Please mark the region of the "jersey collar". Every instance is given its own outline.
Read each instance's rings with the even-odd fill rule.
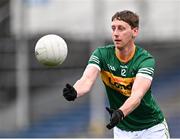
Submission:
[[[118,59],[122,62],[124,63],[128,63],[133,57],[135,55],[136,47],[134,44],[133,50],[130,56],[126,59],[125,60],[120,58],[117,53],[117,51],[115,51],[115,54]]]

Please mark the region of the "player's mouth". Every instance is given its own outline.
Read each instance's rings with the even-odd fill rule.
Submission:
[[[119,39],[115,39],[114,42],[117,44],[121,43],[123,41]]]

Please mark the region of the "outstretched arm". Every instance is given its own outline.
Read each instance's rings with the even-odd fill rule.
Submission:
[[[81,96],[85,94],[90,91],[91,88],[97,77],[99,73],[99,69],[97,67],[93,66],[87,66],[81,78],[78,80],[77,81],[74,85],[74,86],[69,85],[71,84],[66,84],[66,86],[63,90],[63,96],[69,101],[74,101],[76,98]]]
[[[90,90],[92,87],[92,86],[94,83],[99,73],[99,69],[97,67],[91,66],[87,66],[81,78],[78,80],[77,81],[74,85],[73,87],[74,87],[77,92],[77,97],[79,97],[85,94],[90,91]]]
[[[130,96],[118,110],[110,109],[111,108],[106,108],[110,114],[111,116],[110,122],[107,126],[108,129],[112,129],[115,126],[122,120],[123,120],[123,118],[129,114],[135,109],[138,107],[143,97],[148,90],[151,85],[152,80],[141,76],[136,76],[136,78],[133,85],[132,90],[131,96]]]

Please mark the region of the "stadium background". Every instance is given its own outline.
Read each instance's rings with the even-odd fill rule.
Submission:
[[[1,0],[0,3],[0,137],[47,137],[51,138],[56,137],[66,137],[70,138],[77,137],[112,137],[112,131],[107,130],[105,126],[109,119],[109,115],[105,112],[105,108],[108,104],[101,81],[98,78],[97,82],[90,93],[74,102],[66,102],[62,96],[62,89],[66,83],[74,83],[81,75],[87,63],[89,55],[98,46],[111,43],[110,22],[111,17],[114,12],[126,9],[133,10],[140,15],[140,34],[136,41],[140,45],[151,52],[156,59],[157,66],[153,84],[153,92],[167,119],[169,126],[171,137],[176,138],[180,137],[180,100],[180,60],[178,56],[180,56],[180,16],[179,12],[180,4],[179,0],[79,0]],[[41,36],[50,33],[54,33],[63,37],[67,41],[69,52],[66,61],[58,67],[54,68],[45,67],[39,64],[35,58],[34,53],[34,47],[37,41]]]

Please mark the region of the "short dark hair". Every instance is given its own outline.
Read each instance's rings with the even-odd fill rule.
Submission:
[[[117,12],[112,16],[112,21],[115,19],[121,20],[127,23],[131,26],[131,28],[139,27],[139,16],[135,13],[131,11],[127,10],[123,10],[125,11]]]

